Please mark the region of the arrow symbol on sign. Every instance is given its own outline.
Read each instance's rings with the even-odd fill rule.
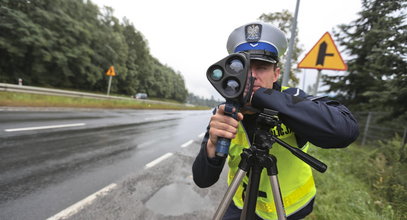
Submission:
[[[334,54],[332,53],[326,53],[327,47],[327,43],[324,41],[320,44],[319,49],[319,50],[317,58],[316,65],[320,65],[324,66],[324,61],[326,56],[334,56]]]

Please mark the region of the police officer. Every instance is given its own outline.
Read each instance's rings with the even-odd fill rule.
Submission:
[[[227,49],[229,54],[244,51],[250,54],[250,64],[252,74],[255,78],[252,97],[249,105],[257,109],[272,109],[279,112],[278,118],[283,122],[282,130],[270,130],[280,139],[305,152],[313,145],[323,148],[345,148],[356,139],[359,133],[357,122],[348,109],[336,101],[327,99],[317,99],[296,88],[288,88],[282,87],[276,82],[280,75],[280,69],[277,65],[280,56],[285,53],[287,46],[287,41],[283,32],[274,26],[261,22],[254,22],[242,26],[234,30],[230,35],[227,42]],[[250,147],[256,126],[256,119],[259,115],[254,111],[243,111],[238,113],[237,120],[224,115],[224,105],[220,105],[214,112],[202,142],[200,151],[193,164],[193,180],[200,187],[209,187],[218,181],[226,159],[216,156],[215,151],[218,137],[231,138],[231,142],[227,162],[229,166],[228,177],[228,184],[230,184],[238,168],[242,149]],[[303,218],[312,212],[316,191],[311,168],[284,148],[275,143],[269,153],[277,157],[278,177],[286,214],[289,219],[299,219]],[[262,170],[256,207],[256,216],[260,219],[277,219],[269,178],[265,169]],[[241,183],[233,197],[233,201],[227,210],[224,219],[239,219],[244,202],[243,202],[248,179],[246,175]]]

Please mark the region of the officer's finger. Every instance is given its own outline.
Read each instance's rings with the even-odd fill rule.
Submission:
[[[238,127],[238,121],[235,119],[231,117],[223,115],[216,114],[211,117],[210,124],[211,127],[215,127],[219,125],[225,124],[233,127],[236,128]]]
[[[232,139],[235,138],[236,134],[235,132],[231,132],[227,130],[221,129],[211,128],[211,132],[210,130],[212,136],[215,137],[215,136],[218,137],[223,137],[228,139]]]
[[[209,141],[214,145],[216,145],[218,138],[218,136],[210,134],[209,137]]]
[[[239,112],[237,115],[238,116],[237,119],[239,121],[243,120],[244,117],[242,113]]]
[[[210,129],[215,129],[224,131],[229,132],[235,134],[236,134],[237,130],[237,126],[232,125],[230,124],[217,121],[216,122],[215,120],[210,122]]]

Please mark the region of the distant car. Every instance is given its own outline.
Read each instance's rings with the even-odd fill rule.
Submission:
[[[138,93],[133,97],[136,99],[147,99],[148,97],[149,96],[145,93]]]

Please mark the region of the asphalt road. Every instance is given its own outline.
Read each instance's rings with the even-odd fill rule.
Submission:
[[[72,220],[97,219],[145,220],[189,220],[193,219],[202,220],[208,220],[212,218],[218,207],[222,198],[227,190],[226,178],[227,168],[223,171],[219,181],[209,188],[202,189],[197,187],[193,182],[191,172],[191,167],[194,159],[199,149],[200,141],[199,137],[185,147],[168,157],[164,158],[151,167],[147,167],[141,171],[132,173],[121,180],[111,184],[88,196],[48,219],[53,220],[61,219]]]
[[[64,218],[91,219],[99,214],[102,219],[158,219],[177,216],[188,216],[189,210],[193,213],[198,211],[183,207],[184,213],[179,213],[179,206],[162,211],[154,207],[160,206],[153,200],[164,201],[170,191],[198,196],[209,192],[192,189],[190,165],[199,147],[198,143],[211,115],[211,111],[105,110],[42,109],[40,112],[35,109],[0,109],[0,219],[45,219],[63,214]],[[115,199],[115,203],[97,202],[80,209],[76,208],[74,214],[67,215],[62,211],[88,197],[102,189],[113,193],[122,188],[121,193],[135,195],[134,190],[125,190],[134,187],[144,192],[143,196],[138,196],[136,200],[141,202],[139,207],[144,216],[138,216],[132,211],[126,210],[133,201],[121,196]],[[156,164],[151,162],[165,154],[165,160]],[[190,201],[200,201],[196,196],[181,204],[194,204]],[[105,213],[92,209],[92,205],[100,205]],[[195,194],[181,192],[187,185]],[[173,161],[160,170],[156,169],[169,161]],[[104,207],[103,204],[120,204],[114,207]],[[163,189],[164,194],[155,196],[159,189]],[[205,207],[206,202],[201,201],[200,207]],[[151,181],[140,185],[140,183],[147,180]]]

